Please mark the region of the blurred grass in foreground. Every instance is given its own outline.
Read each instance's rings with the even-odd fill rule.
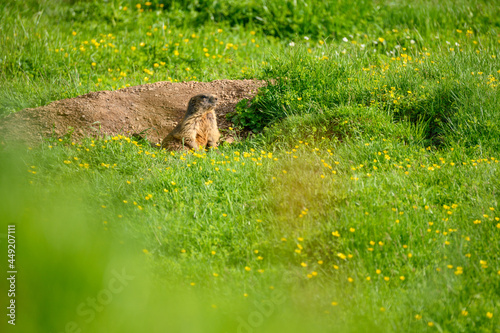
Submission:
[[[43,331],[62,330],[71,319],[88,332],[152,330],[211,331],[275,331],[279,326],[294,331],[394,331],[406,326],[408,331],[434,330],[436,326],[446,330],[491,331],[497,324],[499,269],[496,260],[500,227],[498,212],[499,158],[457,146],[447,150],[410,146],[380,134],[369,139],[356,135],[342,142],[312,135],[288,148],[289,141],[276,144],[282,148],[266,152],[252,141],[206,153],[173,153],[142,147],[124,136],[72,144],[70,138],[45,142],[41,147],[11,156],[3,153],[4,178],[2,212],[18,223],[19,313],[29,313],[33,327]],[[105,291],[122,270],[134,278],[117,294]],[[92,311],[88,298],[96,297],[106,304],[110,294],[112,298],[101,311]]]
[[[252,294],[251,301],[244,298],[237,290],[237,285],[220,286],[216,292],[198,288],[198,284],[178,283],[179,274],[171,276],[153,273],[148,257],[130,234],[118,233],[111,235],[97,225],[93,214],[89,212],[82,199],[91,194],[71,186],[52,185],[48,187],[33,187],[19,167],[28,156],[20,150],[10,152],[2,151],[0,162],[0,216],[3,232],[8,224],[16,224],[16,263],[17,271],[16,301],[17,315],[15,328],[2,321],[1,326],[9,331],[36,332],[163,332],[167,331],[186,332],[250,332],[254,331],[271,332],[280,329],[295,331],[322,327],[313,319],[297,318],[287,291],[286,276],[279,276],[273,281],[277,283],[277,289]],[[168,272],[169,263],[162,263],[167,266],[159,268]],[[133,218],[126,223],[136,223]],[[2,291],[7,286],[3,280]]]

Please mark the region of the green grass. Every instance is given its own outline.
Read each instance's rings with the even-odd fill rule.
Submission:
[[[397,332],[498,332],[500,313],[500,198],[499,39],[498,9],[492,2],[420,1],[416,3],[312,2],[272,1],[265,7],[258,1],[222,2],[172,2],[167,5],[124,2],[30,2],[0,6],[0,112],[4,114],[95,90],[110,89],[164,80],[202,80],[246,78],[273,80],[251,101],[243,101],[231,120],[255,133],[250,139],[209,152],[165,152],[119,136],[76,142],[69,136],[49,138],[36,148],[0,146],[0,221],[17,225],[18,262],[18,325],[28,332],[99,332],[176,331],[187,332],[364,331]],[[118,291],[112,281],[123,271],[130,277]],[[92,298],[101,299],[102,308],[89,305]]]

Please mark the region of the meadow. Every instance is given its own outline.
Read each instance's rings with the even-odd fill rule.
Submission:
[[[275,0],[134,2],[128,1],[48,1],[0,2],[0,116],[92,91],[113,90],[151,82],[256,78],[270,81],[252,101],[242,101],[229,119],[235,124],[230,133],[238,138],[244,128],[253,135],[210,151],[168,152],[122,135],[77,140],[70,135],[48,138],[38,146],[24,147],[0,142],[0,220],[5,234],[8,224],[17,224],[18,306],[17,326],[4,328],[26,332],[328,332],[500,332],[500,92],[500,8],[492,1],[361,1]]]

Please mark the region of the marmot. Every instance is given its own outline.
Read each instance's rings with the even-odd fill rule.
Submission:
[[[220,133],[217,126],[216,116],[214,110],[217,103],[217,98],[209,94],[201,94],[193,97],[189,100],[187,111],[183,119],[163,140],[161,146],[163,148],[181,148],[183,146],[197,150],[201,147],[216,147],[220,137]]]

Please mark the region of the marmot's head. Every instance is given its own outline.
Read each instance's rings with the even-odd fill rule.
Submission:
[[[201,114],[213,110],[217,104],[217,97],[210,94],[200,94],[191,98],[188,104],[188,108],[186,116],[191,115],[196,113]]]

